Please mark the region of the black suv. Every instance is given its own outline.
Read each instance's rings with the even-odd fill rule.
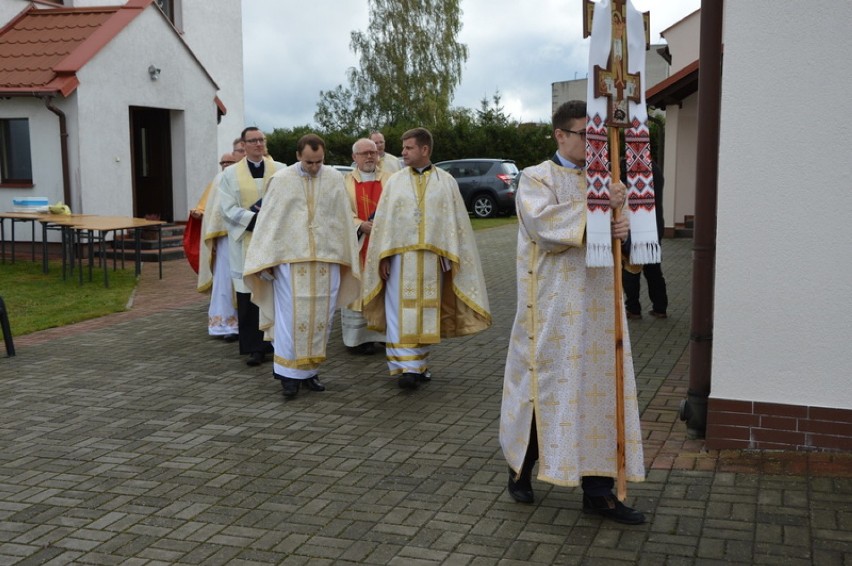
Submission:
[[[474,158],[439,162],[435,164],[449,173],[456,179],[462,196],[469,211],[479,218],[493,217],[500,213],[514,214],[515,206],[515,194],[519,175],[519,171],[514,161],[505,159]]]

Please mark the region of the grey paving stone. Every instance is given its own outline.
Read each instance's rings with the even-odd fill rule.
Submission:
[[[154,312],[98,329],[66,333],[48,342],[18,348],[18,356],[0,361],[0,564],[244,565],[257,564],[490,564],[644,564],[803,563],[852,565],[852,483],[851,479],[651,469],[644,484],[630,485],[630,501],[649,515],[650,524],[633,527],[613,524],[581,513],[580,491],[534,482],[537,503],[519,506],[505,493],[506,469],[497,440],[503,368],[514,311],[515,230],[512,226],[478,233],[494,319],[493,327],[480,335],[446,341],[434,348],[430,361],[434,380],[411,395],[401,391],[387,375],[382,357],[350,356],[341,343],[339,322],[335,321],[322,374],[329,391],[319,394],[306,392],[285,403],[268,365],[249,369],[232,346],[205,336],[206,307],[203,298],[168,311]],[[688,347],[691,241],[666,239],[663,244],[671,307],[666,321],[646,319],[629,321],[641,410],[647,407]]]

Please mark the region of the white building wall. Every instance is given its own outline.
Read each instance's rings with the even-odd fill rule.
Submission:
[[[233,138],[237,138],[245,126],[244,111],[242,20],[241,0],[182,0],[182,32],[185,39],[219,87],[218,95],[228,110],[219,126],[219,140],[216,161],[222,153],[231,151]]]
[[[215,88],[179,39],[164,23],[162,14],[151,5],[77,73],[81,84],[77,90],[79,106],[80,174],[83,197],[81,213],[133,215],[129,114],[129,106],[172,109],[172,141],[174,213],[178,220],[196,203],[205,185],[217,172],[217,143],[216,110],[213,100]],[[161,68],[159,80],[152,82],[147,70],[150,65]]]
[[[698,111],[698,98],[697,94],[684,99],[682,106],[668,106],[666,112],[667,128],[666,151],[675,150],[677,159],[670,160],[667,153],[665,165],[667,170],[671,167],[675,169],[674,174],[665,176],[666,181],[663,198],[674,198],[673,206],[664,210],[666,217],[666,225],[671,226],[683,223],[686,217],[695,215],[696,175],[697,157],[696,150]],[[677,129],[677,147],[672,149],[668,135]]]
[[[2,0],[0,3],[0,28],[13,18],[26,9],[30,5],[29,0]]]
[[[848,34],[852,13],[852,2],[834,2],[816,10],[812,2],[778,2],[771,0],[754,0],[726,4],[716,267],[712,397],[848,409],[852,409],[848,356],[852,307],[852,241],[850,237],[852,117],[841,109],[852,84],[852,60],[842,54],[852,52],[852,35]]]
[[[669,74],[673,75],[699,58],[700,34],[700,10],[697,10],[676,23],[662,32],[661,36],[665,38],[670,48],[671,62]]]

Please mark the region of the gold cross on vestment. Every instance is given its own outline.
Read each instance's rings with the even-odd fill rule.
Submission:
[[[608,353],[608,351],[601,348],[597,342],[593,342],[591,348],[586,353],[592,357],[592,363],[595,364],[599,363],[601,357]]]
[[[592,391],[586,393],[586,397],[591,399],[591,404],[596,407],[602,399],[608,398],[608,392],[604,391],[599,388],[598,384],[594,384],[592,390]]]
[[[582,314],[582,312],[574,309],[572,303],[568,303],[565,308],[565,309],[560,315],[561,317],[565,317],[569,319],[569,325],[575,325],[575,317],[576,317]]]
[[[576,369],[579,363],[583,356],[580,354],[576,345],[573,345],[571,353],[566,356],[565,360],[572,363],[572,369]]]
[[[641,73],[630,74],[628,70],[628,40],[626,0],[611,0],[611,28],[610,51],[606,68],[595,65],[592,79],[595,98],[606,97],[608,105],[608,118],[605,125],[616,127],[630,127],[629,105],[628,101],[632,101],[637,104],[641,102]],[[590,0],[584,0],[584,38],[591,34],[594,3]],[[649,15],[646,11],[643,16],[646,50],[650,45]]]
[[[591,434],[586,435],[585,439],[591,442],[592,448],[597,449],[598,447],[598,441],[606,441],[608,438],[608,436],[599,432],[598,427],[593,427]]]
[[[598,315],[606,312],[606,308],[601,305],[596,298],[592,300],[591,305],[587,308],[587,312],[590,316],[593,321],[598,321]]]

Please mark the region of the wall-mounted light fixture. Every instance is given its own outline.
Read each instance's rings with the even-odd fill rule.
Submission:
[[[148,67],[148,72],[151,80],[154,81],[158,80],[162,69],[155,67],[153,64]]]

